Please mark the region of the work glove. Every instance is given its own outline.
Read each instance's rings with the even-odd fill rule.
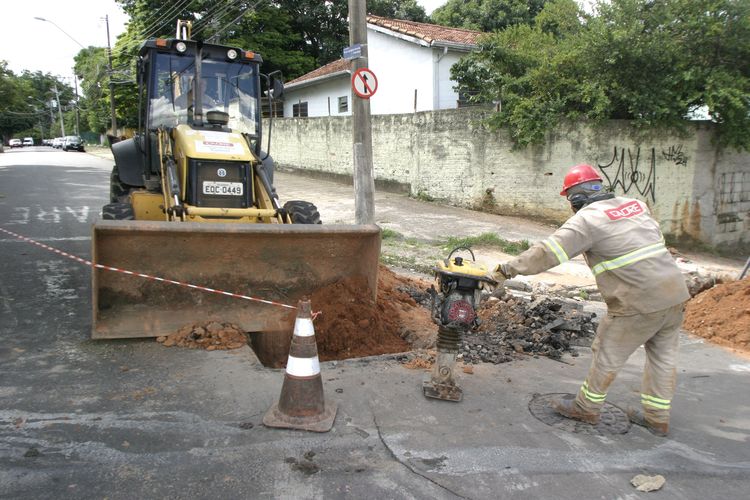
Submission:
[[[504,282],[511,277],[506,265],[501,263],[502,264],[498,264],[490,274],[491,278],[497,282],[497,285],[494,285],[498,288],[502,287]]]

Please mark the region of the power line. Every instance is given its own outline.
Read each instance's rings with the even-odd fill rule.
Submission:
[[[141,30],[134,32],[133,34],[137,40],[134,40],[136,44],[151,37],[163,29],[169,21],[172,21],[172,17],[189,4],[192,0],[182,0],[171,7],[161,16]],[[113,56],[128,52],[132,48],[124,47],[112,51]]]
[[[207,39],[209,41],[217,37],[228,27],[234,24],[246,14],[248,10],[255,11],[256,7],[260,4],[262,0],[257,0],[251,8],[247,8],[240,13],[236,18],[231,21],[215,32],[212,36]]]
[[[186,7],[192,0],[182,0],[173,6],[159,18],[138,33],[143,39],[147,39],[164,27],[165,21],[169,20],[180,10]]]
[[[238,5],[241,0],[236,0],[233,2],[227,3],[223,5],[220,5],[200,20],[200,27],[196,22],[196,26],[192,33],[195,36],[209,27],[212,21],[221,22],[224,18],[231,10],[234,7]]]

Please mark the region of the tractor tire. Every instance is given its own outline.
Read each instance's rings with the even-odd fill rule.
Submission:
[[[133,208],[130,203],[110,203],[102,207],[102,218],[105,220],[134,220],[135,218]]]
[[[286,202],[283,208],[289,215],[293,224],[321,224],[320,215],[316,206],[310,202],[295,200]]]
[[[119,171],[117,165],[115,165],[112,170],[110,177],[110,203],[124,203],[128,201],[127,197],[128,197],[133,186],[131,186],[122,182],[119,176]]]

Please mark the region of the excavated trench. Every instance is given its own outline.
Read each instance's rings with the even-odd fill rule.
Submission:
[[[377,300],[373,301],[366,292],[366,287],[356,279],[343,280],[320,289],[310,297],[314,312],[318,312],[314,323],[319,359],[324,361],[417,351],[423,357],[432,358],[438,329],[429,316],[431,281],[398,275],[383,265],[379,271]],[[482,324],[478,330],[463,336],[460,356],[465,364],[484,362],[498,363],[512,360],[522,354],[544,355],[557,359],[565,352],[574,352],[573,345],[589,345],[595,328],[592,317],[561,301],[545,300],[529,301],[514,298],[508,294],[498,293],[485,298],[479,312]],[[234,325],[217,322],[186,326],[174,334],[158,339],[164,345],[213,350],[238,348],[245,344],[245,334]],[[292,331],[250,333],[249,343],[264,366],[278,368],[286,365]],[[416,355],[406,354],[398,359],[408,363]],[[431,359],[422,364],[429,366]]]
[[[428,368],[434,362],[437,327],[430,319],[430,297],[427,291],[433,282],[397,275],[382,264],[379,270],[377,301],[372,301],[363,285],[355,279],[344,280],[318,290],[311,298],[313,311],[318,313],[314,323],[320,361],[336,360],[394,353],[405,353],[397,358],[410,368]],[[539,294],[524,298],[499,290],[488,296],[484,296],[478,312],[482,324],[474,331],[463,334],[458,358],[465,365],[480,363],[501,363],[528,356],[544,356],[559,361],[564,354],[577,355],[577,346],[590,346],[599,320],[594,314],[584,312],[581,302]],[[748,351],[750,278],[740,282],[722,284],[698,295],[688,303],[685,328],[720,344]],[[248,343],[248,336],[235,325],[218,322],[208,322],[204,324],[186,326],[173,334],[158,339],[163,345],[212,350],[239,348]],[[264,366],[278,368],[286,365],[292,331],[249,334],[249,342]]]

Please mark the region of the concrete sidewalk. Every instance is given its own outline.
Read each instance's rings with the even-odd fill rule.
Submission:
[[[378,191],[375,195],[375,220],[382,228],[391,229],[407,237],[427,242],[445,241],[449,237],[477,236],[484,233],[493,233],[502,238],[516,241],[527,240],[533,243],[550,235],[558,227],[522,218],[496,215],[419,200],[400,194]],[[318,179],[292,172],[276,172],[274,183],[283,202],[292,199],[303,199],[314,202],[318,206],[324,223],[354,223],[354,201],[353,186],[342,183]],[[708,275],[737,278],[744,264],[744,260],[733,260],[705,254],[682,252],[682,256],[676,260],[685,273],[693,271]],[[524,281],[583,286],[594,286],[594,278],[581,256],[534,277],[521,277]],[[489,265],[496,264],[513,257],[492,248],[477,248],[478,259]]]

